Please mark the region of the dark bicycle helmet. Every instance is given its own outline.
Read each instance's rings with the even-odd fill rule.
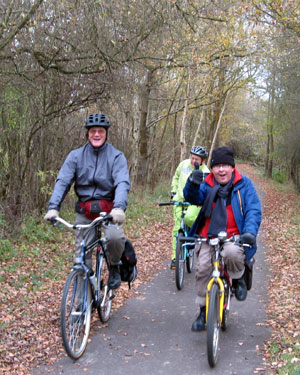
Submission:
[[[86,120],[85,125],[85,127],[89,129],[90,127],[99,126],[106,128],[109,128],[110,124],[109,120],[107,118],[104,114],[98,113],[94,114],[90,114]]]
[[[198,156],[202,158],[206,158],[208,157],[208,153],[204,147],[200,146],[193,146],[190,151],[190,153]]]

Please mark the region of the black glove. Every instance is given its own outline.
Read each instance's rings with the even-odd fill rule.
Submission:
[[[239,243],[240,245],[244,244],[248,244],[252,246],[256,244],[256,235],[255,237],[252,233],[246,232],[241,235],[240,236]]]
[[[176,192],[171,192],[170,197],[171,201],[173,198],[176,194]]]
[[[203,171],[201,170],[199,170],[199,165],[196,161],[195,164],[195,168],[191,175],[190,174],[189,179],[193,184],[198,185],[199,185],[203,182],[204,176]]]

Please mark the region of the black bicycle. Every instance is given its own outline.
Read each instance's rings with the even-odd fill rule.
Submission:
[[[52,219],[53,224],[61,223],[68,228],[75,229],[85,229],[86,231],[81,244],[81,255],[72,268],[64,287],[61,305],[61,333],[64,347],[67,353],[71,358],[76,360],[82,356],[86,348],[90,330],[91,320],[91,316],[93,308],[97,309],[99,317],[102,322],[107,322],[109,319],[114,295],[112,290],[108,288],[109,264],[106,252],[106,239],[102,235],[102,228],[103,224],[108,224],[112,217],[104,213],[100,213],[100,216],[89,224],[71,224],[59,217]],[[86,265],[85,261],[86,253],[96,250],[96,269],[95,273]],[[90,243],[86,244],[85,239],[90,230],[96,230],[96,235],[95,240]]]
[[[184,280],[185,264],[188,272],[191,273],[193,269],[194,261],[194,246],[190,246],[188,247],[185,243],[184,239],[188,234],[189,229],[185,223],[184,218],[186,213],[187,207],[192,205],[188,202],[170,201],[172,202],[160,203],[159,202],[159,206],[167,206],[172,205],[179,206],[183,209],[181,211],[181,216],[180,227],[176,235],[176,249],[175,272],[175,279],[178,290],[182,289]]]

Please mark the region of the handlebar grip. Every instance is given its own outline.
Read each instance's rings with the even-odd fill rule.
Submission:
[[[50,221],[53,226],[56,226],[58,221],[57,222],[57,218],[58,217],[54,216],[53,217],[46,220]]]
[[[168,202],[164,203],[159,203],[159,206],[163,206],[174,205],[174,202]]]
[[[196,238],[194,237],[189,237],[183,236],[179,238],[180,242],[195,242],[196,240]]]

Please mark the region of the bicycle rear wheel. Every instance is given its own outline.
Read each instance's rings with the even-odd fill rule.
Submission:
[[[73,269],[69,275],[64,287],[61,305],[61,333],[65,350],[70,357],[75,360],[81,357],[85,350],[88,340],[89,333],[90,331],[92,302],[91,293],[91,289],[89,281],[86,279],[86,275],[82,269]]]
[[[97,309],[99,317],[102,322],[107,322],[109,319],[112,305],[113,291],[109,289],[107,285],[109,276],[109,268],[106,260],[102,254],[98,254],[97,257],[96,274],[97,280],[98,298],[98,302]]]
[[[194,263],[194,249],[190,249],[188,252],[186,260],[187,271],[190,273],[192,272]]]
[[[175,265],[176,263],[175,275],[176,285],[178,289],[178,290],[182,289],[184,280],[185,264],[184,252],[185,250],[183,245],[182,247],[182,241],[181,243],[180,238],[185,237],[180,234],[179,234],[177,238],[176,247],[176,258]]]
[[[217,362],[219,341],[220,321],[219,305],[220,301],[220,294],[219,285],[216,283],[214,283],[210,291],[209,300],[208,312],[207,319],[207,350],[208,362],[211,367],[215,367]]]

